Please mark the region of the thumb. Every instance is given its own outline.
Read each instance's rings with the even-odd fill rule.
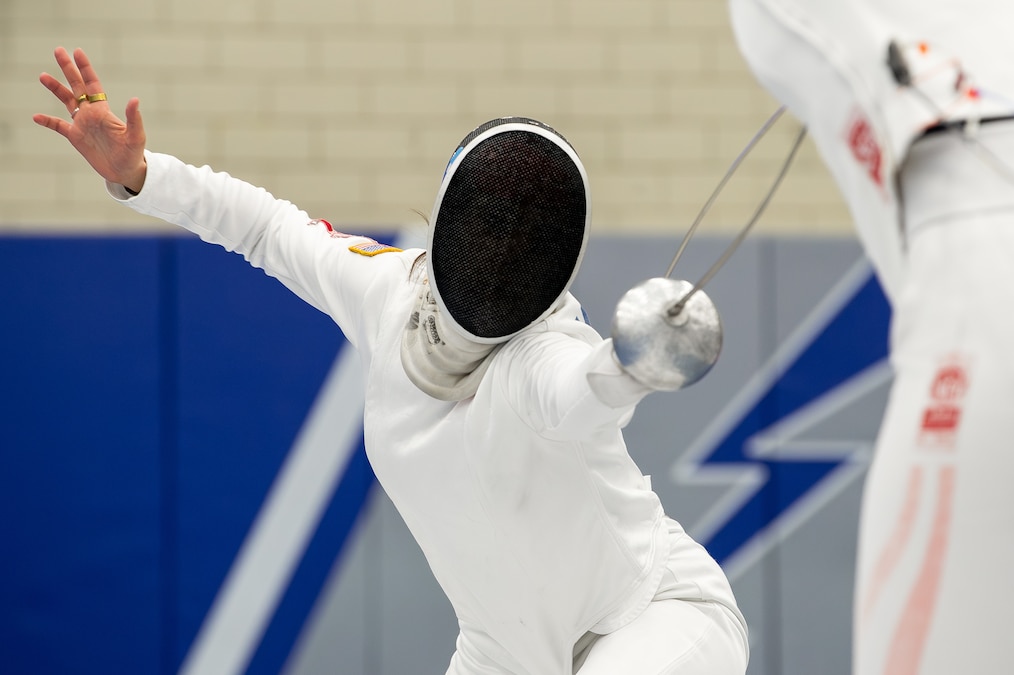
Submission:
[[[128,141],[133,145],[139,144],[143,146],[145,142],[145,134],[142,117],[139,108],[139,98],[133,97],[127,103],[125,113],[126,120]]]

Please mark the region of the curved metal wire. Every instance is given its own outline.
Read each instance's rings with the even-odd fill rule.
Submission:
[[[755,134],[732,163],[719,183],[697,215],[687,232],[670,265],[665,275],[666,279],[670,277],[677,263],[702,220],[708,212],[721,192],[732,176],[746,157],[786,110],[786,106],[783,105],[776,110]]]
[[[806,127],[802,127],[797,136],[773,183],[752,216],[733,241],[726,249],[717,261],[711,266],[689,292],[667,310],[667,314],[671,317],[678,315],[690,298],[706,284],[728,260],[766,209],[785,176],[807,133]],[[681,249],[685,246],[686,239]],[[731,171],[727,176],[731,175]]]

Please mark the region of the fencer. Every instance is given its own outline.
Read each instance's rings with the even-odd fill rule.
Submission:
[[[465,136],[446,167],[432,214],[427,248],[403,250],[340,229],[237,178],[147,150],[137,98],[126,103],[125,123],[112,113],[85,52],[55,52],[67,85],[44,73],[40,80],[72,114],[70,120],[39,113],[34,121],[65,136],[105,180],[110,195],[140,213],[158,217],[240,254],[332,319],[359,353],[366,376],[364,424],[367,454],[379,481],[417,541],[457,617],[460,631],[446,671],[450,675],[740,674],[745,673],[749,652],[745,622],[721,567],[666,512],[624,445],[622,430],[641,398],[655,390],[621,368],[611,345],[584,321],[581,306],[569,291],[587,242],[590,213],[587,175],[573,146],[549,126],[526,118],[494,119]]]
[[[1014,500],[1008,481],[1013,474],[1014,400],[1014,320],[1007,309],[1014,300],[1010,276],[1014,259],[1014,80],[1013,3],[987,0],[856,0],[838,3],[816,0],[730,0],[731,20],[739,47],[758,80],[806,125],[848,205],[858,234],[892,305],[891,356],[895,377],[864,491],[860,520],[853,619],[853,671],[858,675],[993,673],[1009,671],[1007,608],[1014,599],[1014,541],[1007,534],[1014,523]]]

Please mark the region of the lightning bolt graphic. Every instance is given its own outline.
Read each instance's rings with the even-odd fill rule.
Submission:
[[[704,484],[728,486],[726,494],[690,530],[723,566],[731,579],[740,576],[780,539],[800,525],[865,470],[870,448],[869,441],[805,441],[801,435],[891,379],[887,357],[890,307],[868,263],[861,259],[837,284],[671,468],[676,484]]]

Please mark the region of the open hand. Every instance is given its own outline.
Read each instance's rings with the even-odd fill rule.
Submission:
[[[135,192],[140,192],[146,176],[144,153],[146,139],[137,98],[132,98],[127,102],[125,114],[126,122],[122,121],[111,111],[100,82],[86,54],[80,49],[75,50],[72,58],[62,46],[55,50],[55,58],[63,73],[68,86],[47,73],[40,75],[40,82],[63,103],[71,117],[70,121],[44,114],[35,114],[32,119],[38,124],[53,130],[65,137],[73,146],[105,180],[123,185]]]

